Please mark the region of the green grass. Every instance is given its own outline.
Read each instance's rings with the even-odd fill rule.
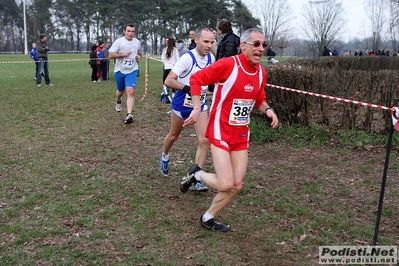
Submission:
[[[28,61],[24,63],[0,64],[0,128],[0,265],[266,265],[317,265],[318,245],[352,245],[359,241],[369,242],[373,235],[376,209],[385,154],[383,149],[368,152],[361,149],[365,144],[383,147],[387,136],[368,135],[360,131],[330,132],[320,127],[298,128],[285,126],[276,130],[270,128],[264,116],[253,115],[251,127],[250,159],[244,187],[226,209],[221,212],[218,219],[231,225],[233,232],[226,234],[218,234],[201,229],[197,219],[209,206],[216,192],[181,194],[177,183],[195,156],[195,141],[193,127],[185,129],[172,149],[172,175],[166,179],[158,174],[157,165],[163,139],[169,128],[169,117],[166,113],[171,106],[159,103],[162,77],[162,64],[150,59],[148,91],[147,97],[140,101],[145,92],[145,63],[141,62],[141,71],[136,92],[135,122],[130,126],[123,125],[124,111],[120,115],[114,111],[115,86],[112,74],[109,82],[91,83],[91,70],[87,62],[88,55],[50,55],[50,69],[50,78],[54,86],[37,88],[33,80],[34,66],[26,55],[0,56],[0,61]],[[379,238],[381,244],[393,245],[398,243],[398,181],[397,149],[393,149],[382,222],[384,227]],[[207,170],[213,170],[210,154],[206,164]],[[303,241],[298,240],[301,235],[307,235]]]

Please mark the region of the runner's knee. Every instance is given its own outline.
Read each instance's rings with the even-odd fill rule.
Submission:
[[[128,87],[127,90],[128,97],[129,96],[133,97],[135,94],[135,89],[133,87]]]
[[[208,147],[209,143],[207,138],[203,137],[199,137],[198,140],[199,147],[200,146],[204,146]]]

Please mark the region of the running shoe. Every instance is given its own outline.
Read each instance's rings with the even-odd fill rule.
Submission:
[[[133,121],[133,115],[129,114],[127,114],[127,115],[124,122],[126,124],[131,124]]]
[[[121,112],[122,110],[122,106],[121,102],[116,102],[115,107],[115,109],[117,112]]]
[[[167,177],[169,174],[169,170],[168,168],[170,160],[169,158],[167,161],[164,161],[162,157],[163,157],[161,154],[159,165],[159,169],[161,173],[164,177]]]
[[[203,222],[202,217],[201,215],[200,220],[200,222],[201,226],[205,228],[213,231],[222,232],[227,232],[230,230],[229,227],[217,222],[215,222],[213,218],[205,222]]]
[[[191,191],[206,192],[208,191],[208,187],[201,181],[198,181],[198,182],[190,186],[190,188],[189,188]]]
[[[192,184],[196,183],[197,182],[194,175],[195,173],[196,172],[201,170],[201,169],[197,164],[193,164],[189,169],[186,174],[181,180],[180,184],[180,188],[181,192],[186,193]]]

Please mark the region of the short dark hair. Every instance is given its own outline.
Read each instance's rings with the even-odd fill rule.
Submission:
[[[47,36],[43,34],[40,34],[39,37],[40,40],[44,38],[45,37]]]
[[[136,27],[132,24],[127,24],[124,26],[124,30],[126,30],[127,27]]]

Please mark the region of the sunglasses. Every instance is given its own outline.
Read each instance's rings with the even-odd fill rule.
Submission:
[[[254,46],[255,47],[259,47],[261,44],[263,47],[263,48],[267,47],[267,44],[265,40],[262,44],[260,41],[256,41],[254,42],[244,42],[245,44],[249,44]]]

